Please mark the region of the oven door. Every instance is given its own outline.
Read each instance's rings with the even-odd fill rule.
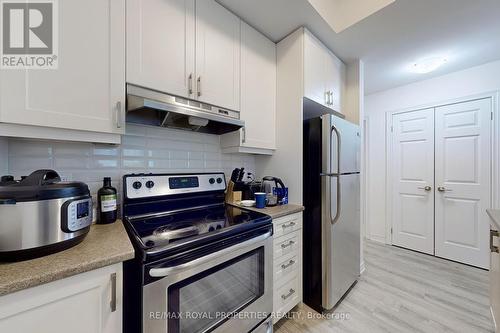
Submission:
[[[143,292],[143,333],[153,333],[244,332],[250,332],[268,317],[272,311],[272,231],[260,235],[184,263],[173,266],[147,266],[145,274],[160,279],[145,285]]]

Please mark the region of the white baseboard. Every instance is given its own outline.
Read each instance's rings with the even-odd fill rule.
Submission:
[[[385,238],[384,236],[372,235],[369,237],[367,237],[367,239],[381,243],[386,243]]]

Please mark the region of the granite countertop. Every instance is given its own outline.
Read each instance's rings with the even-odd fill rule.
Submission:
[[[496,226],[496,227],[500,229],[500,210],[498,209],[486,209],[487,213]]]
[[[88,234],[81,243],[69,249],[43,257],[30,260],[12,263],[0,263],[0,296],[71,276],[106,266],[125,261],[134,257],[134,249],[130,241],[122,222],[119,220],[114,223],[106,225],[92,225]]]
[[[278,218],[285,216],[303,211],[304,207],[300,205],[293,204],[279,205],[272,207],[268,207],[260,209],[253,207],[246,207],[236,204],[231,204],[231,205],[254,211],[263,213],[271,216],[273,219]]]

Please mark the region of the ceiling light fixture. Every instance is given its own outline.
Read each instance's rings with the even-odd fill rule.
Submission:
[[[447,58],[443,57],[433,57],[429,58],[426,58],[415,63],[411,65],[411,71],[415,73],[423,74],[431,72],[435,70],[447,62]]]

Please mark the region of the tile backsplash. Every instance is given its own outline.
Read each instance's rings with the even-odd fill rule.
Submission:
[[[5,145],[7,146],[8,156],[6,165],[8,173],[18,178],[38,169],[54,169],[66,180],[82,181],[88,184],[93,196],[102,185],[102,178],[108,176],[112,178],[113,185],[121,193],[121,178],[122,174],[147,172],[158,173],[181,172],[213,172],[224,171],[227,177],[235,167],[244,167],[247,171],[254,172],[255,168],[255,159],[253,155],[241,154],[225,154],[220,151],[220,136],[171,129],[133,125],[127,125],[126,133],[122,138],[122,145],[114,145],[68,142],[39,141],[24,139],[17,139],[11,138],[3,145],[0,137],[0,155],[5,157]],[[2,161],[0,157],[0,170],[2,166]]]

